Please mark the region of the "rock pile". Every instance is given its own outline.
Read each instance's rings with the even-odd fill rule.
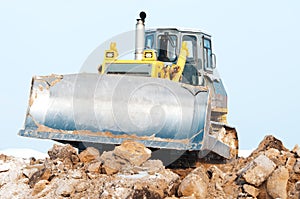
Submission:
[[[285,148],[281,142],[272,136],[267,136],[250,156],[246,158],[239,158],[225,164],[219,164],[201,163],[197,168],[177,169],[166,169],[160,160],[151,160],[151,151],[138,142],[126,141],[112,151],[100,153],[96,148],[90,147],[78,154],[77,150],[70,145],[55,145],[48,151],[49,157],[43,160],[27,159],[19,159],[0,154],[0,198],[76,198],[80,199],[91,198],[135,198],[153,198],[157,199],[164,198],[173,199],[178,198],[185,199],[218,198],[223,199],[234,198],[257,199],[287,198],[298,199],[300,191],[300,147],[296,145],[291,151]]]

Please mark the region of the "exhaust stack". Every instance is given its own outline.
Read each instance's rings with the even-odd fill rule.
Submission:
[[[145,45],[145,28],[144,21],[145,23],[146,13],[144,12],[140,12],[140,19],[137,19],[136,29],[135,42],[135,60],[142,60],[143,52]]]

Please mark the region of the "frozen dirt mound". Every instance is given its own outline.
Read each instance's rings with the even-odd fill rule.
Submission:
[[[151,160],[151,151],[138,142],[126,141],[112,151],[100,153],[96,148],[90,147],[78,154],[76,149],[69,145],[55,145],[48,152],[50,158],[35,160],[34,158],[28,159],[17,158],[0,154],[0,198],[73,198],[83,199],[92,198],[119,198],[124,199],[137,198],[181,198],[185,199],[202,198],[218,198],[222,199],[235,198],[283,198],[299,198],[300,184],[300,148],[296,145],[292,151],[285,148],[281,141],[271,136],[266,136],[256,149],[246,158],[240,158],[225,164],[216,164],[202,163],[197,168],[177,169],[166,169],[160,160]]]

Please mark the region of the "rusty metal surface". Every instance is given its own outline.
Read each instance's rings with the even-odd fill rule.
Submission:
[[[204,135],[208,133],[210,123],[210,95],[207,89],[203,87],[197,87],[183,86],[183,84],[162,79],[114,75],[82,74],[74,74],[74,75],[35,77],[33,79],[29,105],[24,127],[19,133],[22,136],[59,140],[80,141],[85,141],[98,143],[119,144],[126,139],[133,139],[143,143],[148,147],[187,150],[200,150],[202,145]]]

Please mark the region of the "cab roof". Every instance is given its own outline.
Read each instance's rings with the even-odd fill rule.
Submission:
[[[154,32],[160,30],[175,30],[179,32],[185,32],[200,33],[205,35],[211,37],[211,35],[202,31],[198,29],[193,28],[177,27],[154,27],[152,28],[153,27],[146,29],[146,32]]]

